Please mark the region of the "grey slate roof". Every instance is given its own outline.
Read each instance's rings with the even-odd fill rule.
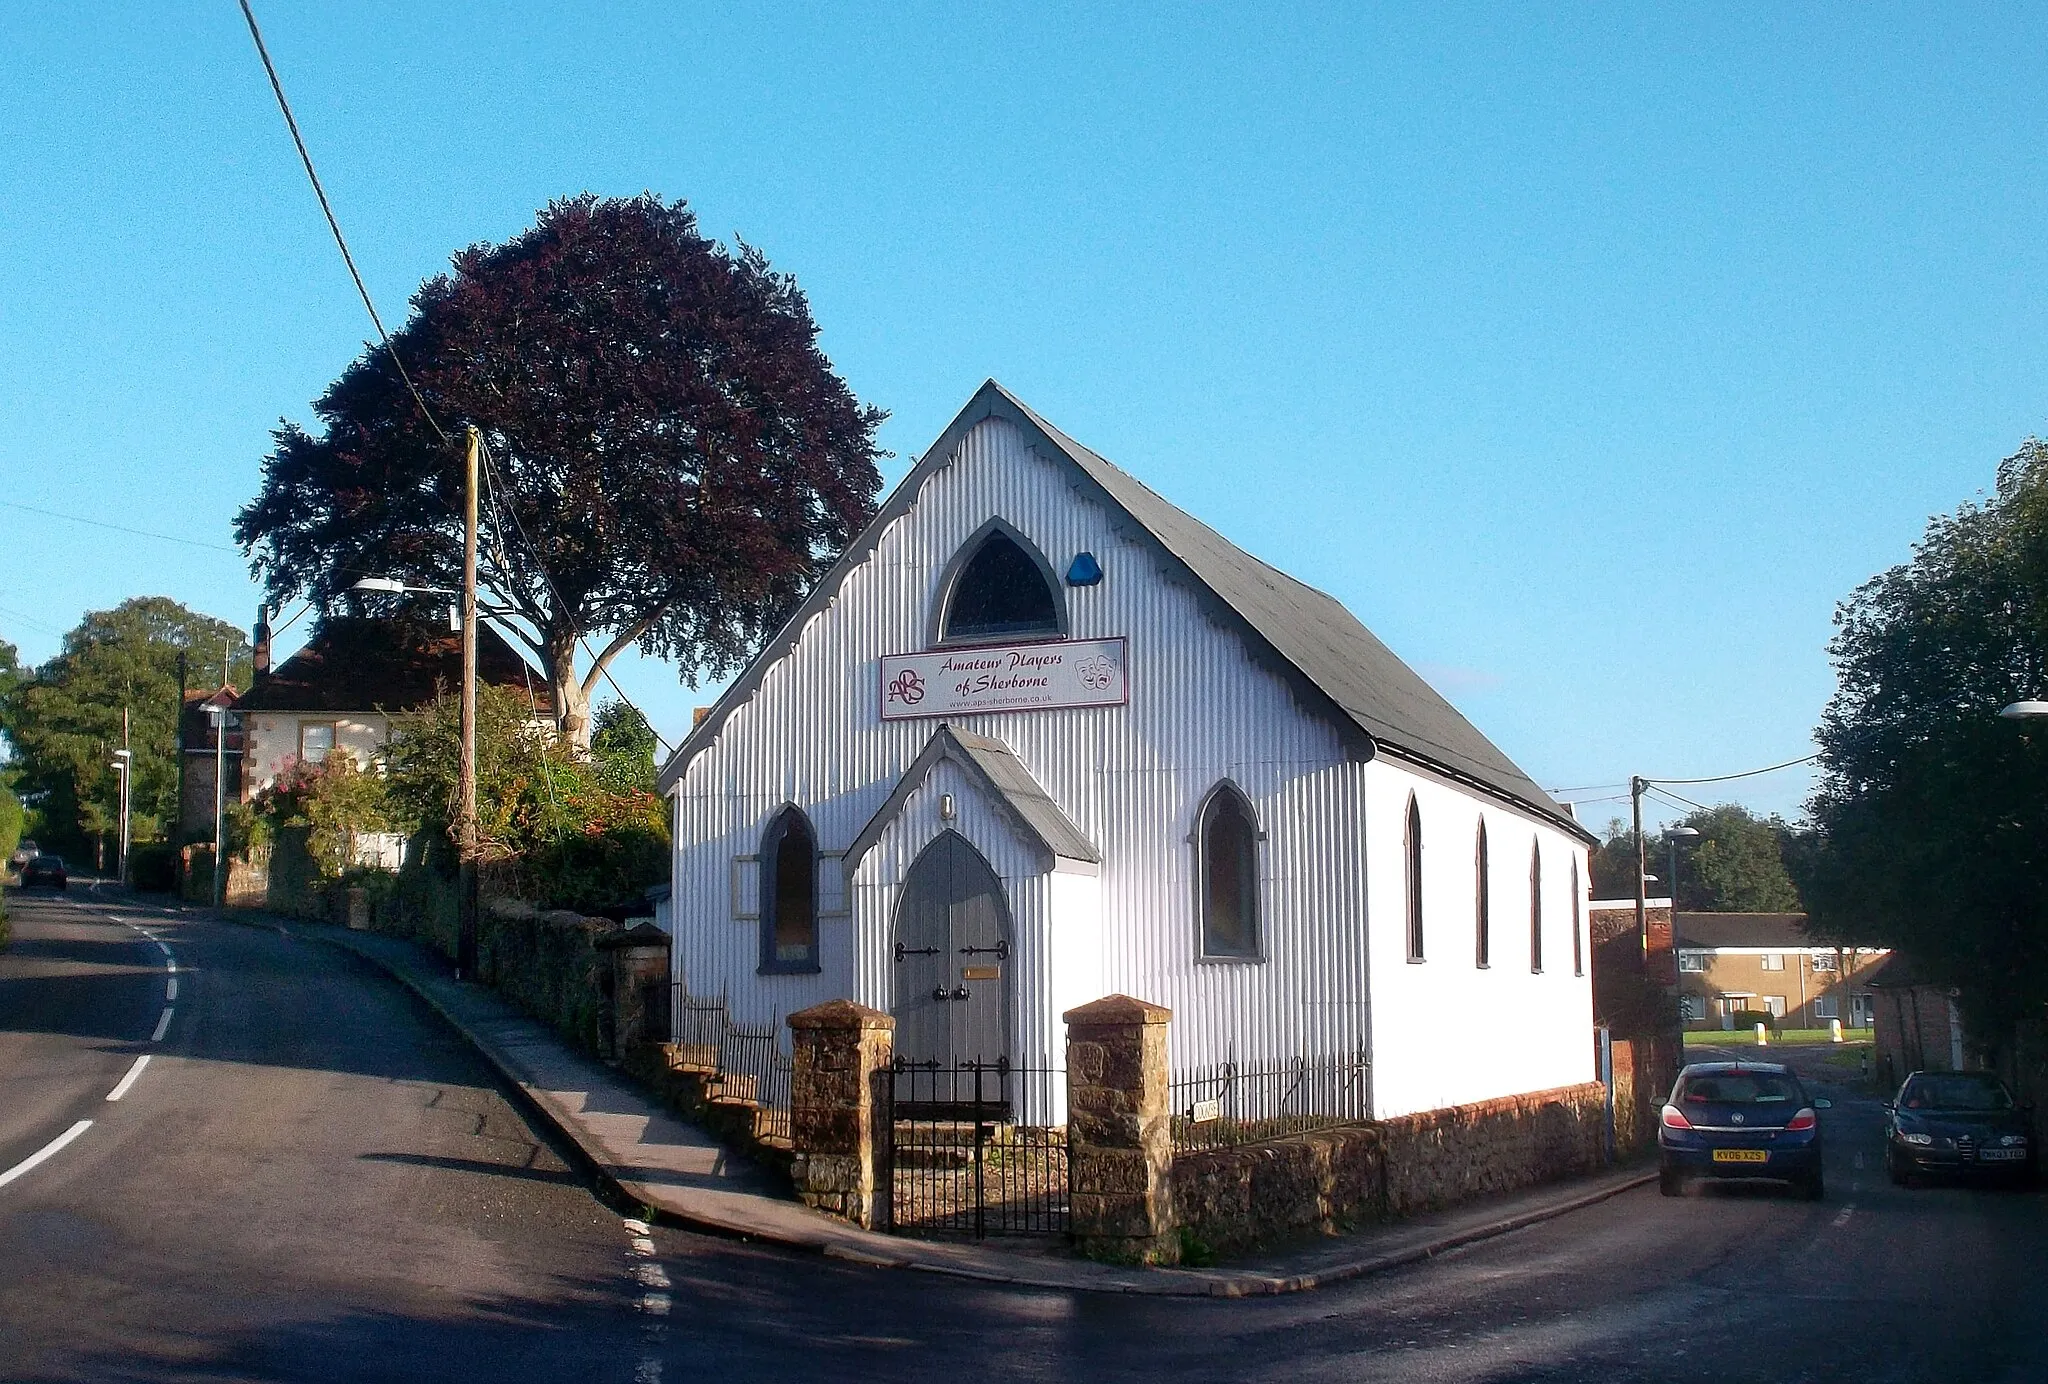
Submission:
[[[666,790],[701,746],[716,734],[726,714],[758,685],[759,675],[836,590],[845,573],[870,553],[883,530],[907,509],[928,476],[949,459],[969,429],[991,416],[1008,420],[1037,441],[1042,455],[1070,463],[1105,506],[1122,514],[1231,615],[1261,661],[1288,679],[1310,705],[1320,704],[1333,723],[1349,733],[1362,758],[1383,751],[1528,808],[1590,843],[1593,839],[1566,811],[1335,599],[1254,558],[1108,461],[1054,428],[992,379],[986,383],[921,459],[785,628],[685,740],[663,771],[660,784]]]
[[[952,761],[981,783],[1001,811],[1027,836],[1053,857],[1056,865],[1078,873],[1096,873],[1102,861],[1099,850],[1036,781],[1016,754],[1004,742],[942,723],[900,780],[888,799],[857,835],[842,859],[848,878],[899,811],[903,803],[941,761]]]
[[[1807,915],[1801,912],[1754,913],[1679,912],[1674,919],[1675,945],[1682,948],[1709,949],[1720,947],[1781,947],[1787,951],[1800,951],[1828,945],[1814,940],[1806,932]]]

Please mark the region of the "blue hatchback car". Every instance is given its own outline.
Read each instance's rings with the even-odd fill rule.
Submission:
[[[1809,1096],[1795,1072],[1778,1063],[1716,1062],[1687,1065],[1682,1071],[1660,1116],[1660,1189],[1665,1196],[1678,1196],[1693,1179],[1764,1179],[1788,1182],[1809,1200],[1820,1200],[1824,1194],[1821,1134],[1817,1111],[1829,1108],[1832,1102]]]

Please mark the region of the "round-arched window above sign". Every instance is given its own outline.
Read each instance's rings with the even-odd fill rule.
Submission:
[[[1059,638],[1064,632],[1064,615],[1057,588],[1046,562],[1007,525],[996,522],[985,528],[965,549],[947,594],[939,638],[945,641],[985,641],[1018,638]]]

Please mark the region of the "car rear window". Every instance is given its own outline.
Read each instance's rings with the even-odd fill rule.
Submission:
[[[1898,1103],[1908,1109],[1967,1111],[2008,1110],[2013,1104],[2011,1096],[1997,1079],[1955,1074],[1919,1075],[1909,1080]]]
[[[1680,1087],[1680,1103],[1759,1104],[1789,1103],[1801,1099],[1801,1091],[1795,1079],[1787,1074],[1757,1072],[1704,1073],[1684,1078]]]

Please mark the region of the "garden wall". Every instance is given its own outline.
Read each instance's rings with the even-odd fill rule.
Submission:
[[[1360,1221],[1394,1218],[1596,1170],[1602,1163],[1606,1091],[1598,1082],[1444,1109],[1382,1122],[1313,1131],[1267,1142],[1178,1156],[1173,1165],[1174,1213],[1186,1239],[1214,1252],[1233,1252],[1288,1235],[1336,1231]]]

